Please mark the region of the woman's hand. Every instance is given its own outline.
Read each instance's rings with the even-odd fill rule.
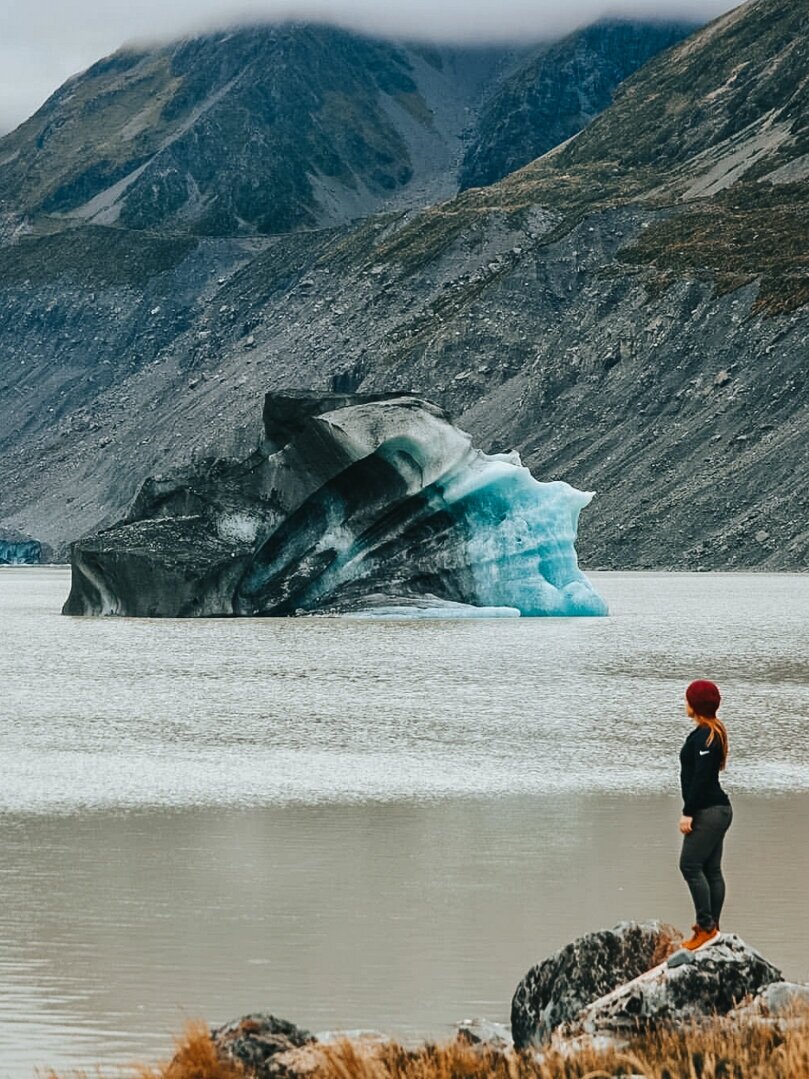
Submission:
[[[693,818],[688,816],[681,816],[679,824],[679,829],[682,834],[689,834],[693,828]]]

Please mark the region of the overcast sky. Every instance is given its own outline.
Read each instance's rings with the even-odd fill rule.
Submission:
[[[166,39],[203,29],[239,22],[285,18],[317,19],[378,33],[432,40],[519,40],[555,37],[607,13],[634,15],[678,16],[706,20],[737,5],[740,0],[0,0],[0,132],[10,130],[33,112],[67,77],[128,42]]]

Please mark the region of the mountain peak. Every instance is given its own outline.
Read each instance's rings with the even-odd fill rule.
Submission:
[[[489,74],[507,54],[502,50],[437,50],[438,66],[418,50],[324,26],[290,23],[197,36],[150,51],[122,50],[69,81],[30,120],[0,142],[0,204],[32,214],[59,214],[80,220],[139,229],[167,229],[211,234],[268,233],[311,227],[360,216],[387,204],[416,178],[426,187],[423,201],[453,193],[446,180],[465,109],[474,105]]]
[[[291,22],[273,26],[245,27],[193,37],[151,50],[123,49],[64,84],[30,120],[0,142],[0,209],[117,227],[214,235],[278,233],[337,224],[384,209],[419,208],[452,196],[462,186],[496,180],[578,131],[608,104],[618,83],[651,56],[683,36],[688,27],[649,23],[602,23],[578,32],[551,48],[428,47],[381,40],[324,25]]]

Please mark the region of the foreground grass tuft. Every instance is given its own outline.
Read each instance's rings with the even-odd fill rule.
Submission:
[[[133,1079],[244,1079],[245,1073],[241,1066],[224,1060],[220,1057],[210,1037],[208,1025],[201,1021],[192,1021],[187,1024],[184,1034],[177,1039],[175,1054],[169,1063],[153,1067],[139,1066],[134,1069]]]
[[[330,1079],[460,1079],[464,1077],[507,1079],[630,1079],[721,1079],[807,1079],[809,1075],[809,1023],[804,1019],[798,1026],[785,1028],[748,1026],[734,1029],[718,1023],[705,1028],[688,1028],[651,1035],[636,1041],[624,1051],[587,1049],[574,1056],[549,1051],[540,1060],[529,1054],[502,1055],[456,1043],[443,1046],[427,1046],[413,1052],[395,1045],[385,1047],[376,1058],[361,1058],[352,1045],[344,1043],[330,1048],[325,1053],[326,1069],[319,1074]]]
[[[809,1079],[809,1014],[801,1013],[786,1021],[740,1025],[719,1022],[656,1032],[636,1039],[624,1050],[597,1050],[589,1048],[570,1056],[553,1050],[540,1055],[529,1053],[501,1053],[459,1042],[410,1048],[395,1043],[367,1046],[346,1041],[316,1048],[317,1067],[306,1072],[313,1079],[526,1079]],[[136,1066],[117,1075],[129,1079],[249,1079],[249,1072],[218,1057],[205,1024],[198,1022],[188,1025],[170,1062],[154,1067]],[[45,1079],[61,1079],[51,1071]]]

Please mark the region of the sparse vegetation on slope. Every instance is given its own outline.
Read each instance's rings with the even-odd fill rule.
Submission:
[[[686,276],[715,282],[718,293],[731,292],[754,281],[760,281],[760,291],[752,310],[775,314],[790,313],[809,302],[809,193],[805,184],[777,185],[753,182],[737,184],[710,201],[700,202],[655,224],[643,232],[637,243],[621,251],[618,258],[629,264],[653,266],[659,273],[658,284],[664,288],[676,278]]]
[[[6,284],[36,286],[58,279],[92,288],[104,285],[142,287],[152,278],[176,267],[197,245],[197,239],[154,233],[134,234],[126,230],[89,226],[60,230],[49,235],[24,238],[13,247],[0,247],[0,279]]]
[[[771,313],[793,310],[806,302],[809,249],[806,208],[809,203],[809,162],[789,184],[777,173],[809,153],[809,9],[790,0],[762,0],[744,5],[654,59],[620,85],[615,102],[572,141],[485,189],[470,191],[448,204],[430,209],[399,235],[393,255],[420,248],[423,262],[439,255],[446,240],[470,227],[481,213],[544,205],[560,214],[559,225],[545,240],[552,243],[589,214],[635,202],[654,207],[688,205],[689,212],[655,229],[624,261],[652,262],[678,276],[709,277],[723,292],[754,280],[763,281],[759,308]]]
[[[612,162],[620,170],[619,183],[627,170],[650,169],[667,188],[681,193],[690,186],[701,163],[698,156],[736,139],[734,149],[765,129],[774,135],[752,162],[758,164],[760,176],[766,169],[767,158],[772,168],[779,164],[779,147],[791,157],[803,152],[802,144],[791,141],[805,137],[809,123],[809,8],[792,0],[754,0],[744,3],[665,54],[658,56],[620,86],[614,104],[548,163],[536,162],[538,177],[548,168],[562,171],[585,164]],[[776,124],[789,128],[790,138],[779,141]]]

